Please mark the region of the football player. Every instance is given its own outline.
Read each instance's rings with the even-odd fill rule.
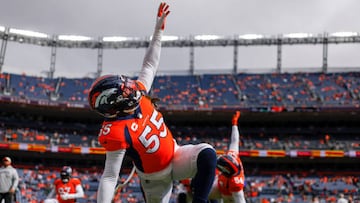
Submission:
[[[84,198],[84,192],[80,179],[72,177],[72,168],[68,166],[63,166],[60,173],[60,178],[56,179],[54,182],[54,187],[50,193],[49,192],[48,198],[43,202],[48,203],[56,202],[61,203],[75,203],[77,198]],[[56,195],[56,200],[54,199],[49,198],[53,196],[54,196],[55,193]]]
[[[162,115],[156,108],[151,99],[146,95],[150,90],[158,68],[161,48],[161,40],[165,25],[165,19],[170,13],[168,4],[161,3],[158,10],[155,28],[152,38],[146,52],[141,70],[136,81],[124,75],[106,75],[99,78],[92,84],[89,93],[89,102],[91,109],[103,116],[104,120],[98,139],[100,143],[106,150],[106,157],[104,171],[101,178],[98,190],[97,203],[107,203],[111,202],[125,153],[132,159],[139,177],[145,201],[149,203],[168,203],[172,194],[173,180],[179,180],[189,178],[193,178],[193,202],[200,203],[206,203],[215,176],[216,160],[216,153],[213,147],[206,143],[191,145],[179,146],[174,139],[171,132],[168,128]]]
[[[243,190],[245,177],[242,162],[239,155],[239,139],[238,120],[240,116],[240,111],[236,111],[232,118],[232,123],[231,142],[229,146],[228,151],[224,154],[219,156],[217,160],[217,168],[219,172],[215,179],[214,183],[209,199],[213,199],[222,200],[223,203],[231,202],[240,203],[246,203]]]
[[[228,150],[225,154],[221,155],[217,158],[216,172],[216,176],[209,196],[209,202],[236,203],[246,203],[243,190],[245,177],[243,168],[241,160],[239,156],[239,139],[238,120],[240,116],[240,111],[236,111],[232,118],[232,123],[231,142]],[[186,189],[178,195],[178,203],[186,203],[191,201],[192,197],[191,179],[180,180],[180,184]]]

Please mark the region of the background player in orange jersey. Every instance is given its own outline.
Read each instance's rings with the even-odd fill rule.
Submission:
[[[210,202],[217,202],[228,203],[232,202],[239,203],[246,203],[243,190],[245,177],[243,168],[242,163],[239,156],[239,139],[238,120],[240,117],[240,111],[236,111],[232,118],[232,123],[231,142],[228,150],[224,155],[220,155],[217,160],[217,168],[216,175],[209,197]],[[180,185],[184,188],[182,193],[179,194],[178,199],[178,203],[186,203],[192,200],[192,196],[191,179],[180,180]]]
[[[84,192],[80,179],[72,177],[72,168],[68,166],[64,166],[61,171],[60,174],[60,178],[56,179],[54,182],[54,187],[50,193],[49,192],[48,198],[43,202],[46,203],[75,203],[77,198],[84,198]],[[56,195],[56,199],[50,199],[55,195]]]
[[[154,32],[145,56],[141,70],[137,80],[133,80],[126,76],[106,75],[99,78],[92,84],[89,93],[89,103],[91,108],[105,118],[98,139],[100,143],[106,150],[106,158],[104,171],[101,178],[98,190],[97,203],[107,203],[111,202],[125,153],[132,159],[139,177],[145,201],[149,203],[168,203],[172,194],[173,180],[192,178],[193,202],[200,203],[206,202],[215,176],[216,160],[216,153],[213,147],[206,143],[191,145],[179,146],[176,142],[164,121],[162,114],[158,111],[150,98],[146,95],[150,90],[158,68],[161,46],[161,39],[165,25],[165,20],[169,13],[169,6],[165,3],[160,3]]]
[[[209,199],[213,199],[222,200],[223,203],[231,202],[240,203],[245,203],[244,190],[243,192],[245,178],[243,166],[241,160],[239,156],[239,139],[238,120],[240,117],[240,111],[236,111],[232,118],[232,123],[231,142],[229,146],[228,150],[224,155],[220,155],[217,160],[217,168],[219,172],[215,179],[213,187],[210,194]]]

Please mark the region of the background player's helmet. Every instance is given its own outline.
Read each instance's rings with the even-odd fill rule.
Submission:
[[[60,177],[62,181],[62,182],[66,183],[69,182],[70,179],[72,174],[72,168],[68,166],[63,166],[63,167],[60,173]]]
[[[128,113],[134,110],[139,106],[139,102],[141,97],[141,93],[135,81],[130,78],[125,76],[111,75],[106,75],[97,79],[92,85],[89,92],[88,99],[91,108],[101,115],[105,117],[110,118],[114,117],[120,113]]]
[[[217,169],[221,171],[224,175],[228,177],[235,176],[239,174],[241,170],[240,164],[237,159],[237,158],[232,155],[228,154],[224,155],[222,155],[218,157],[217,162],[217,166],[216,164]]]

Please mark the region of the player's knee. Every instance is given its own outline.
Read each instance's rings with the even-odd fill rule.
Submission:
[[[215,150],[211,147],[207,147],[200,151],[199,155],[198,156],[197,162],[198,164],[198,169],[199,167],[201,168],[214,169],[215,171],[216,163],[216,154]]]

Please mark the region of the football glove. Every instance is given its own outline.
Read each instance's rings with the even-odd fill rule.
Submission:
[[[166,17],[167,17],[170,12],[168,9],[169,9],[169,5],[164,2],[162,2],[159,7],[158,10],[157,16],[156,29],[159,29],[164,30],[165,26]]]

